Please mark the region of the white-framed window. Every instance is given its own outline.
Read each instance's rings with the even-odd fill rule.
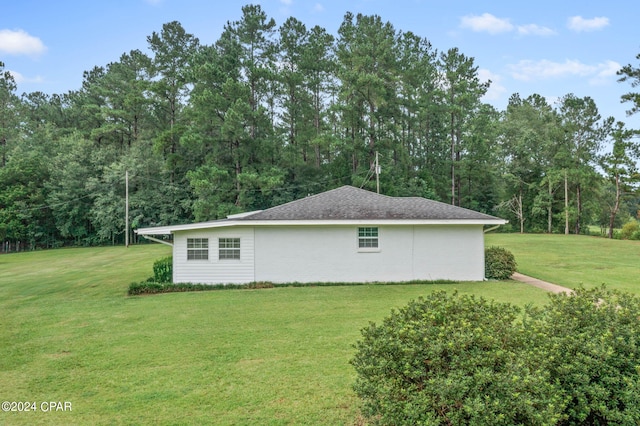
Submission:
[[[218,242],[219,254],[219,260],[235,259],[238,260],[240,259],[240,238],[219,238]]]
[[[358,248],[362,250],[371,249],[379,249],[379,236],[378,227],[358,227]]]
[[[187,238],[187,260],[208,260],[209,248],[208,242],[208,238]]]

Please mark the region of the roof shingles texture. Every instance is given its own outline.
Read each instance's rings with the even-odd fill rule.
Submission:
[[[385,220],[401,219],[444,220],[494,220],[499,218],[470,210],[419,197],[392,197],[375,193],[349,186],[342,187],[268,209],[242,218],[243,221],[262,220]]]

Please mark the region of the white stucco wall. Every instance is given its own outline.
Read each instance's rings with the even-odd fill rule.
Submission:
[[[379,250],[363,252],[358,249],[357,226],[273,227],[255,227],[255,278],[259,281],[284,282],[351,282],[429,280],[444,279],[466,281],[482,280],[484,276],[484,238],[481,225],[463,226],[427,225],[421,226],[379,226]]]
[[[173,283],[204,283],[208,284],[225,283],[249,283],[255,281],[254,272],[254,232],[253,227],[234,227],[230,228],[219,228],[176,232],[174,236],[173,257]],[[187,260],[187,238],[209,238],[209,260]],[[240,259],[229,259],[219,260],[218,255],[218,238],[240,238],[241,246]]]
[[[213,283],[247,283],[255,281],[282,282],[353,282],[431,280],[444,279],[460,281],[479,281],[484,279],[484,236],[481,225],[445,225],[379,226],[379,248],[364,250],[358,248],[358,226],[342,225],[338,226],[238,226],[176,232],[174,236],[174,282]],[[218,260],[218,238],[241,238],[241,260]],[[209,260],[187,260],[187,238],[209,238]]]

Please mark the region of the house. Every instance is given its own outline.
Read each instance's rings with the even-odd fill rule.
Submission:
[[[190,283],[311,282],[399,282],[415,280],[435,280],[478,281],[484,279],[484,226],[506,224],[503,219],[420,197],[392,197],[349,186],[332,190],[264,210],[233,215],[221,220],[199,223],[138,229],[137,234],[154,239],[153,235],[173,235],[173,279],[175,283]]]

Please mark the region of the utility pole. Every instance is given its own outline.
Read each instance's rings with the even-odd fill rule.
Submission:
[[[125,247],[129,247],[129,186],[128,169],[125,172]]]
[[[564,186],[565,208],[565,235],[569,235],[569,218],[568,197],[568,184],[567,171],[565,168],[564,173]]]
[[[377,192],[379,195],[380,191],[379,176],[381,169],[380,171],[378,151],[376,151],[375,154],[375,164],[376,182]]]

